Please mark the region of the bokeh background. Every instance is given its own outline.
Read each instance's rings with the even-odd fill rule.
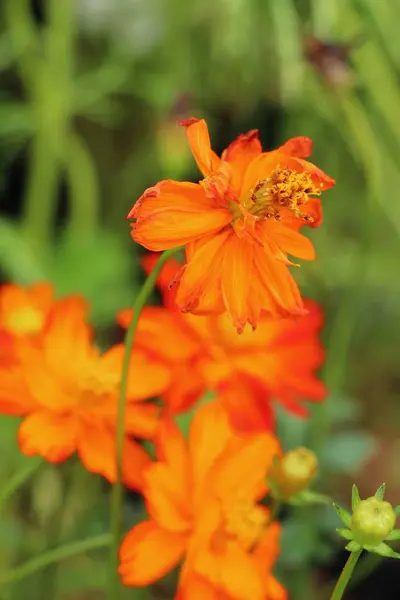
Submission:
[[[131,241],[125,215],[142,190],[163,178],[196,180],[199,176],[176,119],[194,116],[207,118],[215,149],[220,152],[237,134],[258,127],[266,150],[296,135],[307,135],[315,141],[312,160],[337,180],[337,187],[324,197],[325,217],[322,228],[310,231],[319,259],[296,272],[304,294],[320,301],[327,317],[323,335],[328,357],[322,375],[331,390],[326,404],[314,409],[308,422],[280,415],[279,426],[285,448],[306,444],[318,452],[321,466],[318,489],[349,505],[350,483],[358,482],[362,496],[370,495],[386,480],[388,500],[400,504],[399,376],[400,292],[399,261],[400,207],[400,49],[398,0],[49,0],[2,0],[0,13],[0,280],[28,284],[45,278],[53,281],[59,294],[81,292],[91,300],[100,344],[107,344],[118,336],[113,322],[118,309],[131,304],[143,276],[138,265],[139,248]],[[107,530],[109,490],[104,482],[68,463],[59,468],[45,467],[5,506],[0,503],[0,598],[8,600],[92,600],[105,598],[107,552],[102,549],[61,562],[13,584],[4,585],[5,570],[53,546]],[[346,559],[334,530],[338,523],[330,507],[284,513],[283,551],[278,570],[294,600],[317,600],[329,597],[329,585]],[[400,568],[388,559],[369,577],[365,566],[348,598],[399,598]],[[26,463],[15,444],[16,419],[0,417],[0,491]],[[125,598],[154,600],[172,597],[170,579],[145,592],[125,591]],[[134,523],[141,503],[132,495],[126,503],[126,526]]]

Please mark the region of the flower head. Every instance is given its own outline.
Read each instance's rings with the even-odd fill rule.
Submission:
[[[145,586],[162,577],[183,558],[184,562],[181,570],[178,596],[180,600],[207,597],[229,600],[266,600],[272,597],[277,600],[285,598],[285,592],[273,577],[271,571],[278,552],[279,524],[269,523],[269,510],[257,503],[267,492],[265,477],[273,456],[278,450],[278,442],[272,434],[265,433],[257,436],[237,437],[231,428],[222,406],[216,402],[211,402],[199,408],[192,422],[187,444],[177,427],[169,420],[161,424],[156,440],[157,461],[146,470],[144,492],[150,519],[134,527],[125,538],[120,551],[120,574],[125,585]]]
[[[320,367],[324,359],[324,352],[317,336],[323,322],[321,310],[316,303],[309,301],[304,302],[308,312],[299,318],[273,319],[267,315],[262,316],[256,331],[247,330],[239,337],[234,330],[227,315],[196,316],[179,312],[174,302],[175,286],[170,290],[169,285],[180,266],[177,262],[169,261],[161,272],[159,284],[163,294],[164,307],[146,307],[141,316],[136,337],[137,345],[169,365],[172,383],[163,396],[167,409],[174,414],[187,410],[208,390],[216,392],[226,408],[234,425],[239,429],[252,430],[271,429],[273,425],[273,401],[278,400],[288,410],[299,416],[307,416],[307,411],[301,400],[321,401],[325,396],[325,387],[316,375],[316,369]],[[118,319],[121,325],[128,327],[132,314],[131,310],[121,311]],[[148,255],[145,261],[145,268],[149,271],[154,265],[155,255]]]
[[[152,250],[162,250],[185,244],[187,264],[180,274],[176,301],[181,311],[199,314],[222,313],[226,311],[240,333],[248,322],[255,328],[263,311],[273,314],[302,314],[304,310],[299,290],[287,267],[291,264],[288,254],[306,260],[314,259],[314,250],[310,241],[298,231],[303,225],[318,226],[322,218],[319,196],[321,192],[333,186],[336,182],[304,158],[311,154],[312,141],[307,138],[294,138],[273,152],[262,152],[257,130],[241,135],[225,150],[220,158],[212,151],[207,126],[204,120],[190,119],[183,122],[194,157],[204,178],[199,184],[166,180],[147,190],[130,211],[128,218],[133,219],[132,236],[137,242]]]
[[[23,339],[18,344],[13,367],[0,371],[0,412],[24,417],[18,431],[18,439],[22,452],[27,455],[39,454],[51,462],[61,462],[77,451],[84,466],[90,471],[102,474],[112,482],[116,476],[116,461],[115,434],[119,386],[123,357],[123,345],[116,345],[102,355],[93,343],[91,329],[87,323],[87,306],[85,301],[77,296],[58,301],[49,312],[39,339]],[[128,435],[147,438],[153,437],[157,423],[158,409],[154,404],[142,402],[162,392],[169,382],[168,370],[158,361],[152,360],[143,352],[134,352],[129,372],[125,429]],[[140,487],[142,470],[149,460],[141,446],[127,437],[124,452],[124,482],[133,487]]]

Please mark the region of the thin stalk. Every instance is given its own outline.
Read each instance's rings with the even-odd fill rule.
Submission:
[[[24,484],[28,481],[44,462],[41,458],[33,458],[26,463],[21,469],[16,472],[2,488],[0,494],[0,507]]]
[[[51,564],[70,558],[74,556],[92,550],[108,547],[112,539],[110,534],[106,533],[83,540],[64,545],[44,553],[28,561],[24,564],[14,569],[0,575],[0,587],[14,583],[38,571]]]
[[[338,580],[335,587],[330,600],[341,600],[351,577],[355,567],[362,552],[362,549],[357,552],[351,552],[348,559]]]
[[[125,430],[125,417],[127,385],[130,361],[137,327],[142,309],[143,309],[150,294],[153,289],[159,274],[165,262],[181,248],[176,248],[164,251],[154,269],[146,279],[137,296],[133,305],[133,317],[125,337],[125,348],[118,405],[116,438],[117,444],[117,478],[112,490],[111,505],[111,524],[112,540],[110,556],[109,595],[109,600],[117,600],[119,595],[119,583],[117,570],[118,564],[118,553],[122,532],[123,486],[122,482],[123,470],[123,450]]]

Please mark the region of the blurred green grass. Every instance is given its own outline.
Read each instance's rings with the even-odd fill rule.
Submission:
[[[208,118],[215,149],[221,150],[240,132],[259,126],[264,145],[269,148],[294,135],[307,135],[315,141],[312,160],[337,180],[337,187],[324,198],[324,226],[310,233],[317,248],[318,260],[297,272],[304,294],[321,301],[326,314],[325,341],[328,356],[323,374],[332,394],[324,407],[315,408],[311,421],[302,423],[281,417],[284,444],[308,443],[318,450],[324,470],[320,485],[339,495],[341,481],[357,477],[371,493],[387,472],[394,502],[400,503],[400,482],[394,468],[400,452],[399,446],[379,451],[385,439],[391,439],[399,426],[398,350],[400,327],[398,256],[400,225],[400,128],[398,113],[400,104],[398,19],[400,4],[369,0],[207,0],[191,3],[180,0],[49,0],[45,1],[7,0],[1,5],[0,38],[0,270],[3,279],[26,283],[45,278],[53,280],[59,294],[81,291],[93,302],[92,318],[106,340],[118,309],[130,303],[141,280],[136,247],[130,240],[125,214],[142,191],[162,177],[192,179],[198,176],[181,130],[175,126],[176,119],[194,115]],[[100,484],[94,477],[92,491],[78,484],[70,499],[86,517],[71,521],[71,529],[54,536],[49,532],[50,524],[64,519],[60,505],[46,523],[35,503],[43,486],[52,498],[61,493],[65,475],[46,467],[49,480],[34,479],[2,513],[0,524],[0,550],[3,569],[57,542],[107,530],[107,493],[95,491]],[[53,570],[51,587],[38,575],[0,592],[1,598],[33,598],[102,598],[105,582],[92,572],[102,571],[102,552],[80,557]],[[333,519],[323,514],[301,526],[303,534],[293,534],[299,544],[282,563],[283,578],[294,580],[293,598],[312,598],[310,586],[319,539]],[[24,461],[16,448],[14,419],[0,419],[0,444],[5,460],[0,474],[4,483]],[[379,467],[363,475],[363,463],[374,453],[379,456]],[[337,548],[331,534],[326,559]],[[315,51],[306,58],[305,46]],[[288,525],[296,526],[296,516]]]

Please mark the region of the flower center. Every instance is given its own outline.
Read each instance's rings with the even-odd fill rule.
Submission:
[[[5,327],[10,333],[20,335],[26,334],[31,335],[38,333],[42,328],[45,321],[41,312],[32,308],[24,308],[26,309],[13,311],[5,317],[4,322]]]
[[[99,400],[116,392],[119,382],[120,377],[117,373],[103,372],[97,367],[83,377],[79,383],[79,387],[81,400],[84,404],[92,404],[99,401]]]
[[[312,180],[310,173],[306,171],[300,173],[291,169],[277,167],[267,179],[259,181],[246,200],[244,204],[246,209],[255,216],[268,219],[273,218],[278,221],[281,219],[281,213],[282,209],[287,209],[298,217],[309,223],[313,223],[313,218],[302,211],[302,207],[308,202],[310,195],[320,195],[322,190],[317,187]]]
[[[268,519],[267,515],[261,506],[258,506],[253,502],[246,500],[239,499],[224,510],[225,530],[227,537],[234,538],[245,551],[250,551],[258,542],[263,532]]]

